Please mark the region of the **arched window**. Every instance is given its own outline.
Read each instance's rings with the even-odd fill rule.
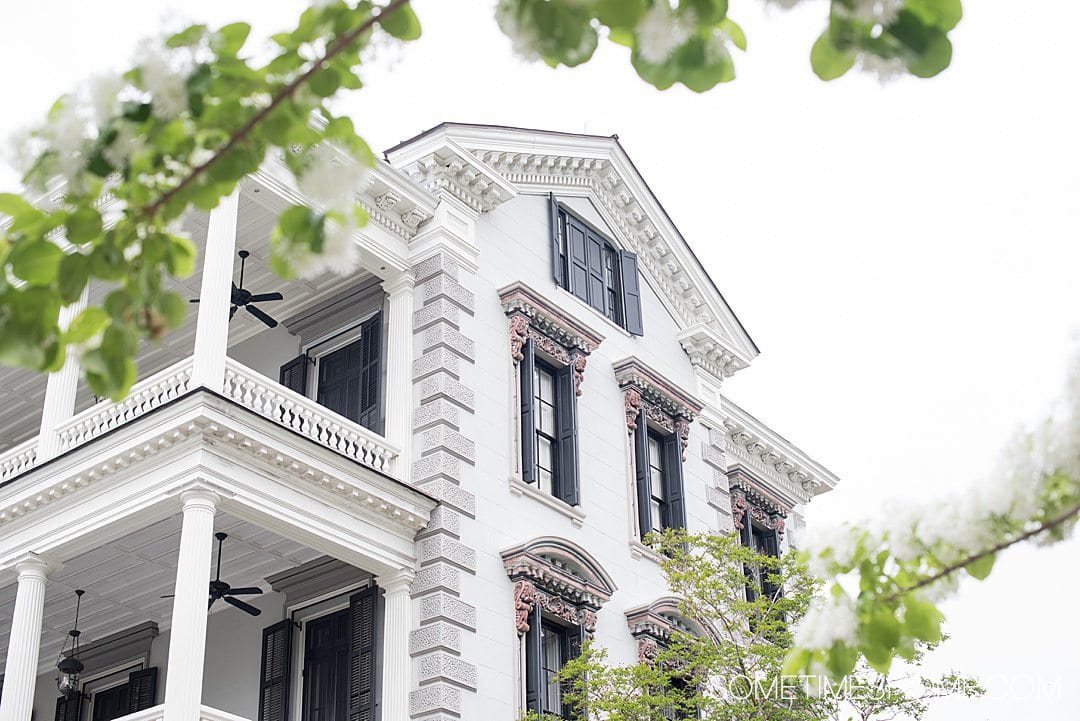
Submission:
[[[554,537],[542,537],[505,550],[501,553],[507,574],[514,585],[515,625],[520,641],[520,670],[522,678],[521,708],[541,714],[569,717],[570,709],[565,702],[563,690],[556,677],[565,663],[579,654],[583,642],[595,633],[598,611],[616,589],[611,578],[591,555],[572,542]]]

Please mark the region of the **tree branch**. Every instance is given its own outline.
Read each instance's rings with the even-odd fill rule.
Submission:
[[[1080,514],[1080,503],[1072,508],[1042,524],[1036,528],[1025,532],[1016,537],[999,543],[967,558],[944,567],[939,571],[922,579],[914,584],[900,589],[880,599],[885,603],[890,603],[897,600],[902,596],[930,585],[970,564],[997,553],[1019,543],[1064,524],[1074,517]]]
[[[382,17],[392,13],[410,2],[410,0],[393,0],[381,8],[379,14],[371,16],[357,27],[342,35],[338,36],[325,52],[322,57],[312,63],[311,67],[282,88],[273,96],[270,103],[254,115],[229,138],[209,159],[197,166],[176,186],[163,193],[159,198],[142,210],[147,217],[152,217],[176,195],[190,185],[226,154],[249,136],[253,129],[283,103],[290,98],[315,74],[323,68],[326,62],[332,59],[342,52],[365,32],[371,29]]]

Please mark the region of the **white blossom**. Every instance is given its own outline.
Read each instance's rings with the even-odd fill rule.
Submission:
[[[862,70],[875,74],[879,82],[884,85],[899,77],[907,74],[907,67],[901,58],[884,58],[873,53],[864,52],[859,54],[858,60]]]
[[[801,0],[765,0],[766,6],[775,6],[784,10],[790,10],[803,1]]]
[[[671,54],[690,37],[690,24],[683,18],[676,15],[667,2],[663,0],[654,4],[638,24],[636,30],[636,49],[641,58],[649,63],[658,64],[667,61]]]
[[[151,94],[152,110],[155,116],[165,120],[172,119],[188,109],[187,81],[195,68],[195,54],[190,48],[168,48],[159,40],[148,39],[141,42],[136,52],[135,63],[140,72],[143,88]]]
[[[136,133],[131,123],[124,121],[117,125],[117,135],[109,145],[103,149],[102,154],[107,162],[114,167],[123,168],[142,144],[141,138]]]
[[[58,106],[51,114],[46,124],[38,131],[38,135],[45,140],[55,152],[59,172],[73,188],[78,189],[80,175],[85,167],[92,137],[97,133],[90,123],[87,115],[74,96],[68,95],[61,99]]]
[[[31,128],[22,128],[12,133],[2,150],[5,161],[21,175],[28,172],[45,148],[43,140],[37,136]]]
[[[352,273],[359,265],[359,249],[352,237],[352,226],[340,223],[329,218],[324,225],[324,238],[321,252],[317,253],[306,246],[291,244],[281,250],[281,255],[298,277],[308,279],[330,272],[343,276]]]
[[[820,578],[826,578],[832,575],[835,568],[848,566],[856,556],[860,541],[867,534],[852,525],[846,523],[836,526],[811,526],[808,530],[806,543],[811,573]]]
[[[532,61],[539,60],[541,56],[537,49],[538,39],[535,28],[529,23],[522,24],[515,9],[515,3],[504,0],[497,5],[496,14],[497,23],[504,34],[510,37],[514,54],[526,61]]]
[[[850,3],[840,2],[834,2],[833,6],[837,12],[859,22],[886,25],[890,24],[895,21],[900,11],[904,7],[906,0],[850,0]]]
[[[706,63],[713,65],[731,57],[729,47],[733,42],[730,36],[725,32],[716,29],[710,36],[705,45],[704,50]]]
[[[818,605],[812,607],[800,621],[795,631],[794,642],[797,647],[812,649],[830,649],[835,643],[840,642],[853,647],[857,645],[858,618],[851,600],[846,593],[834,591]]]
[[[126,80],[120,75],[113,73],[95,75],[86,85],[89,95],[89,104],[92,109],[94,121],[100,129],[104,127],[110,119],[119,114],[120,110],[120,96],[126,85]]]
[[[361,164],[350,159],[338,159],[332,147],[321,145],[311,150],[310,163],[297,180],[301,192],[326,209],[335,210],[350,215],[355,204],[355,194],[363,189],[368,170]]]

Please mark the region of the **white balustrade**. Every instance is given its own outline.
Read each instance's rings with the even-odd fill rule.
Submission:
[[[119,717],[114,721],[162,721],[164,705],[160,704],[149,708]]]
[[[131,421],[189,392],[192,372],[192,359],[188,358],[153,375],[134,385],[126,398],[118,403],[102,401],[71,418],[57,429],[61,453],[83,444],[94,438]]]
[[[390,472],[392,462],[400,452],[380,435],[320,405],[315,401],[297,393],[231,359],[226,359],[223,395],[245,407],[330,449],[379,471]]]
[[[5,481],[33,468],[36,464],[38,441],[36,436],[0,454],[0,483]]]

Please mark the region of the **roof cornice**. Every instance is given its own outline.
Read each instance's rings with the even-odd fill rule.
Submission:
[[[806,502],[815,496],[832,490],[839,482],[839,478],[796,446],[724,396],[720,396],[724,419],[725,451],[729,454],[734,465],[741,465],[745,471],[765,484],[774,486],[776,490],[800,502]]]
[[[454,124],[443,124],[386,152],[391,164],[408,170],[434,146],[466,149],[476,162],[508,183],[515,193],[555,193],[589,196],[625,246],[637,253],[643,274],[683,330],[684,338],[680,338],[695,364],[720,380],[747,366],[759,351],[616,138],[501,127]]]

